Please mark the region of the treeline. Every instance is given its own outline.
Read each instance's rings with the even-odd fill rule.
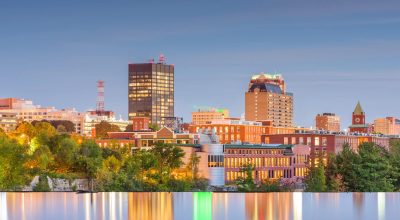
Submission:
[[[336,155],[330,155],[326,166],[318,166],[310,169],[305,180],[306,191],[313,192],[391,192],[400,190],[400,141],[395,140],[390,142],[390,147],[389,151],[379,146],[372,143],[364,143],[360,145],[357,152],[352,149],[347,144],[343,146],[343,151]]]
[[[41,176],[40,181],[35,191],[45,191],[49,189],[46,182],[42,180],[48,176],[54,178],[62,178],[70,180],[81,178],[87,178],[94,191],[186,191],[205,188],[207,182],[197,177],[199,157],[192,155],[188,167],[181,168],[184,152],[180,148],[167,144],[159,144],[151,150],[147,151],[142,150],[132,153],[130,147],[121,147],[117,144],[113,144],[108,148],[100,148],[95,142],[73,134],[69,135],[58,131],[49,122],[36,122],[34,125],[24,122],[17,127],[16,132],[8,135],[0,130],[0,191],[19,191],[29,184],[35,176]]]

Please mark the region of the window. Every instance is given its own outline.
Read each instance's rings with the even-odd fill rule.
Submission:
[[[299,139],[299,144],[304,144],[304,139],[305,138],[301,137]]]
[[[311,137],[307,137],[307,145],[310,146],[311,146]]]
[[[322,146],[327,146],[327,138],[326,137],[322,137]]]
[[[320,138],[319,137],[315,137],[314,140],[314,144],[315,146],[319,146],[320,144]]]
[[[288,144],[288,137],[284,137],[284,144]]]

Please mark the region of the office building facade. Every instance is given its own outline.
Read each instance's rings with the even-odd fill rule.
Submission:
[[[133,120],[134,117],[147,117],[150,119],[150,123],[155,124],[161,127],[165,124],[166,118],[174,117],[174,66],[161,62],[157,63],[149,63],[129,64],[129,83],[128,87],[129,113],[129,120]]]

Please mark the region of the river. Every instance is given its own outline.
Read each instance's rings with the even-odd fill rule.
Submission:
[[[70,219],[123,219],[154,220],[158,219],[167,220],[186,220],[190,219],[201,220],[207,220],[211,219],[218,220],[262,219],[297,220],[320,219],[328,220],[351,219],[400,219],[400,193],[302,193],[298,192],[292,193],[216,193],[206,192],[184,193],[105,193],[87,194],[65,193],[0,193],[0,220],[32,220],[53,219],[57,220]]]

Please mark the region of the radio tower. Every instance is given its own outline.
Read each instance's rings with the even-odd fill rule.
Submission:
[[[99,112],[103,112],[105,111],[104,104],[104,81],[100,80],[98,81],[97,82],[97,88],[98,94],[97,94],[96,111]]]

